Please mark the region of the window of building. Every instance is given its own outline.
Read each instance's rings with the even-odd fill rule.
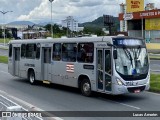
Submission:
[[[92,63],[93,62],[94,48],[94,44],[92,43],[79,43],[78,46],[78,52],[77,61],[79,62]]]
[[[62,60],[64,61],[71,62],[75,62],[76,60],[77,46],[77,44],[75,43],[66,43],[62,44]]]
[[[12,44],[9,44],[9,57],[12,57]]]
[[[61,43],[56,43],[54,44],[53,45],[53,49],[52,56],[52,60],[56,61],[60,61],[61,59]]]
[[[26,46],[27,45],[23,44],[21,46],[21,58],[25,58],[26,56]]]
[[[36,44],[27,44],[26,47],[26,58],[33,59],[35,59],[36,55]]]

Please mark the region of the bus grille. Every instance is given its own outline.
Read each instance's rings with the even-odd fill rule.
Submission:
[[[130,93],[135,93],[135,91],[139,90],[139,92],[143,91],[144,90],[146,86],[141,86],[139,87],[131,87],[127,88]]]

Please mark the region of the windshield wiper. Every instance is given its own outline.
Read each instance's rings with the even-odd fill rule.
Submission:
[[[136,52],[136,50],[134,50],[134,58],[136,61],[139,57],[141,52],[141,47],[139,45]]]
[[[132,60],[133,60],[130,52],[124,47],[123,48],[123,49],[126,55],[130,61],[132,66],[133,69],[133,64]]]

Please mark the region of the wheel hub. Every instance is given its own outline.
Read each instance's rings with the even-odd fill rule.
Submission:
[[[89,92],[90,87],[89,83],[85,83],[83,86],[83,90],[86,92]]]

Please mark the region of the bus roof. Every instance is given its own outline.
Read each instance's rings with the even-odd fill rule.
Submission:
[[[111,43],[112,43],[112,39],[115,38],[132,38],[134,37],[122,36],[103,36],[99,37],[85,37],[69,38],[61,38],[45,39],[24,39],[20,40],[22,39],[15,40],[11,40],[10,43],[13,44],[29,43],[48,43],[63,42],[101,42],[105,41]]]

